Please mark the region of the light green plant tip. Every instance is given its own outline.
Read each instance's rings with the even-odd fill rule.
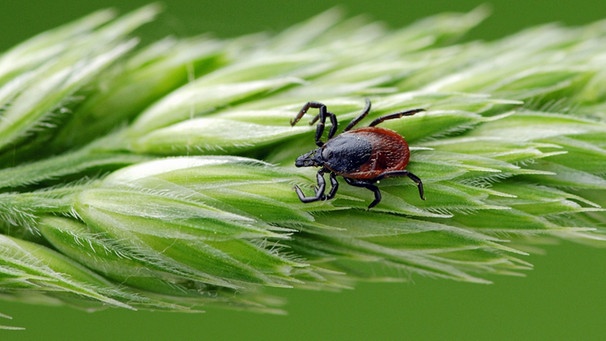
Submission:
[[[485,9],[431,17],[394,31],[362,18],[343,19],[338,10],[331,10],[276,35],[227,40],[206,37],[168,38],[139,48],[132,31],[155,17],[157,6],[149,6],[118,19],[112,11],[102,11],[24,42],[0,56],[0,268],[0,294],[4,299],[69,304],[89,309],[111,307],[201,312],[208,305],[277,313],[282,300],[265,294],[266,287],[332,290],[354,286],[357,281],[407,280],[411,274],[478,283],[489,283],[494,274],[519,275],[532,268],[523,258],[547,237],[605,246],[606,179],[603,165],[606,155],[605,77],[603,67],[606,26],[603,22],[577,28],[549,26],[534,28],[494,42],[460,42],[459,38],[485,18]],[[342,184],[334,200],[302,204],[292,189],[296,183],[308,194],[316,183],[314,169],[295,169],[294,158],[312,149],[315,127],[306,125],[306,117],[295,128],[288,124],[304,103],[313,99],[327,104],[343,123],[359,114],[367,96],[374,105],[368,119],[411,108],[426,108],[426,112],[382,124],[406,137],[413,151],[408,169],[424,179],[427,201],[420,200],[414,184],[406,179],[385,179],[379,184],[384,198],[376,208],[366,210],[373,193]]]

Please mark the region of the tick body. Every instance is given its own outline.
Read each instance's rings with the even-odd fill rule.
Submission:
[[[295,190],[300,200],[304,203],[332,199],[338,190],[338,182],[336,176],[342,176],[349,185],[370,189],[374,194],[375,198],[368,207],[369,209],[377,205],[381,200],[381,193],[375,183],[386,177],[406,176],[417,184],[420,197],[424,200],[424,191],[421,179],[405,169],[409,161],[410,153],[408,145],[404,138],[394,131],[375,126],[385,121],[413,115],[425,109],[415,109],[386,115],[372,121],[368,127],[353,129],[370,111],[371,104],[368,99],[366,106],[362,113],[349,123],[342,134],[335,136],[338,124],[336,116],[328,111],[325,105],[318,102],[309,102],[305,104],[290,124],[294,126],[310,108],[316,108],[320,111],[309,124],[317,123],[315,138],[317,148],[297,158],[295,165],[299,167],[318,167],[316,192],[314,196],[305,196],[299,187],[295,185]],[[331,124],[326,143],[321,140],[328,119]],[[326,195],[326,187],[325,174],[330,176],[331,188]]]

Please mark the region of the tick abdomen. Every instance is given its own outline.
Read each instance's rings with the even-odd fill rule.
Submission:
[[[323,149],[322,154],[326,161],[325,167],[340,175],[356,179],[371,179],[386,171],[401,170],[406,167],[410,156],[408,144],[401,136],[392,130],[376,127],[367,127],[349,131],[337,136],[328,142]]]

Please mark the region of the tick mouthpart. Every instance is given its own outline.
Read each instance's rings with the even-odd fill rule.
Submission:
[[[317,160],[316,159],[316,149],[298,157],[295,162],[295,166],[298,167],[310,167],[317,166],[319,165]]]

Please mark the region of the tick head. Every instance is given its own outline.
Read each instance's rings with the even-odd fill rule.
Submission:
[[[300,156],[296,159],[295,164],[296,167],[314,167],[321,166],[323,165],[323,161],[321,158],[321,150],[322,149],[318,148]]]

